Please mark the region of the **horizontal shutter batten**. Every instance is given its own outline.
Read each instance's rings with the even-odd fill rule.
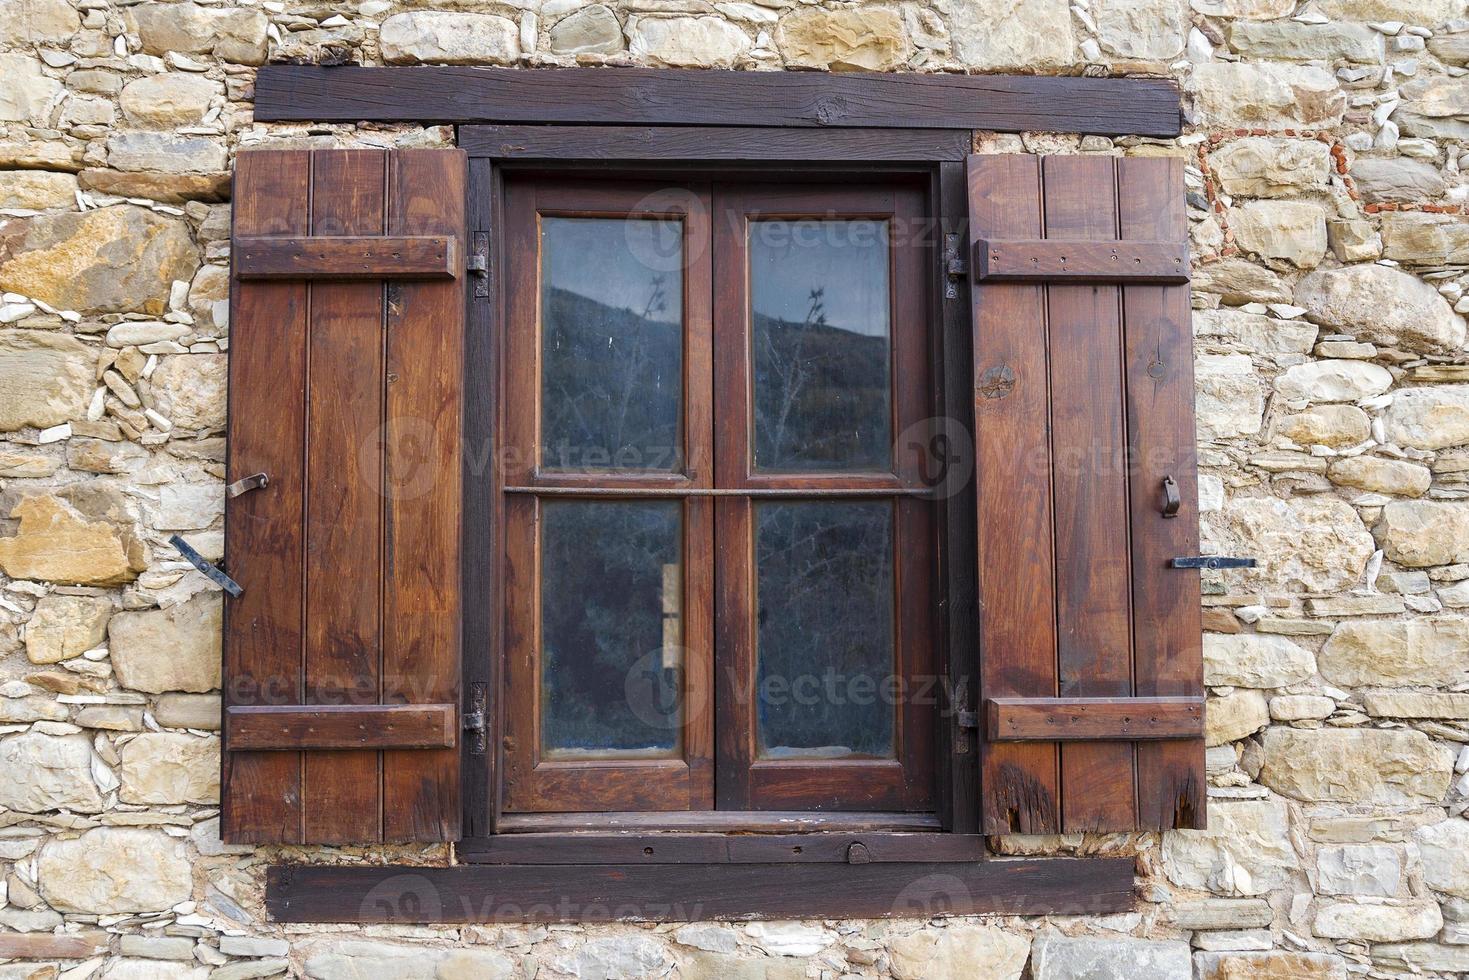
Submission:
[[[331,750],[336,749],[411,749],[452,748],[456,743],[455,723],[456,713],[454,704],[396,705],[353,705],[276,705],[231,707],[225,712],[230,751]]]
[[[988,738],[992,741],[1081,741],[1183,739],[1203,737],[1203,698],[1185,697],[1130,698],[993,698],[986,701]]]
[[[274,238],[239,238],[235,244],[235,275],[241,279],[451,279],[457,277],[457,240],[450,236],[318,236]]]

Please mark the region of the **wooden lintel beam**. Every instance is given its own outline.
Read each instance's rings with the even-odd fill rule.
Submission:
[[[1052,742],[1083,741],[1121,741],[1201,738],[1204,730],[1204,699],[1196,697],[1118,697],[1114,698],[993,698],[987,700],[987,737],[990,742],[1039,741]]]
[[[226,712],[226,746],[229,751],[452,748],[456,745],[456,712],[454,704],[418,704],[410,705],[346,705],[230,706]]]
[[[449,236],[365,237],[306,236],[302,237],[248,237],[235,239],[232,259],[236,276],[243,280],[273,279],[284,280],[321,279],[453,279],[457,274],[457,251],[455,238]]]
[[[1172,242],[1053,240],[1004,240],[980,239],[974,246],[974,279],[979,282],[1094,282],[1176,284],[1188,282],[1190,267],[1186,241]]]
[[[335,122],[378,121],[696,126],[949,128],[1020,132],[1036,130],[1108,135],[1178,136],[1181,125],[1179,88],[1166,79],[892,73],[769,72],[630,68],[507,69],[454,66],[377,67],[264,65],[256,75],[254,116],[257,120]]]

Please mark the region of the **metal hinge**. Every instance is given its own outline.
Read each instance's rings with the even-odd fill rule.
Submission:
[[[944,294],[946,300],[957,299],[959,283],[967,279],[969,267],[965,249],[963,248],[961,235],[954,233],[944,233],[944,263],[945,277]]]
[[[1172,558],[1170,562],[1170,567],[1178,569],[1219,569],[1252,568],[1257,567],[1257,559],[1249,557],[1188,556]]]
[[[475,278],[474,297],[486,297],[490,296],[489,264],[489,232],[472,232],[471,237],[471,252],[467,259],[467,269]]]
[[[209,579],[233,597],[238,598],[243,592],[243,588],[220,568],[211,563],[179,536],[175,534],[169,538],[169,543],[191,564]]]
[[[486,707],[486,683],[472,683],[470,687],[469,700],[463,719],[462,727],[467,737],[468,748],[472,755],[482,755],[486,752],[487,734]]]
[[[958,723],[960,728],[965,729],[978,729],[978,711],[961,709],[958,713]]]

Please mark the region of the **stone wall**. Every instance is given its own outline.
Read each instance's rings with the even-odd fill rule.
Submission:
[[[0,931],[0,980],[242,978],[691,977],[1038,977],[1344,978],[1469,973],[1469,416],[1464,312],[1469,311],[1469,190],[1459,164],[1469,137],[1469,27],[1464,0],[1020,0],[801,3],[796,0],[405,0],[128,3],[124,0],[0,0]],[[1038,135],[979,137],[985,150],[1184,155],[1196,269],[1197,376],[1205,538],[1210,550],[1262,556],[1261,569],[1205,577],[1211,830],[1167,835],[1004,839],[1005,853],[1137,854],[1139,910],[1119,916],[644,926],[286,928],[267,923],[260,903],[263,865],[275,859],[446,861],[443,848],[318,851],[224,847],[217,837],[220,597],[164,543],[176,531],[212,559],[221,554],[229,156],[246,145],[436,145],[453,138],[444,128],[257,125],[251,118],[252,73],[269,58],[362,63],[587,64],[1169,75],[1185,85],[1189,126],[1179,141]]]

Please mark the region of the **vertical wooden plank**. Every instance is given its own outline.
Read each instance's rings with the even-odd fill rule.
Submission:
[[[1044,286],[1006,282],[973,289],[977,536],[983,696],[1055,696],[1057,687],[1048,378]],[[1060,828],[1056,745],[1052,744],[995,744],[981,742],[984,833],[1058,833]],[[1038,238],[1042,233],[1039,158],[1023,155],[969,156],[970,244],[982,237]]]
[[[1120,297],[1118,287],[1094,284],[1065,285],[1053,282],[1047,288],[1051,382],[1052,473],[1055,520],[1058,686],[1061,697],[1124,697],[1132,694],[1131,594]],[[1060,747],[1063,832],[1130,830],[1136,822],[1133,747],[1129,742],[1071,743]],[[1052,156],[1042,162],[1046,239],[1111,240],[1118,234],[1113,158],[1100,156]]]
[[[383,285],[381,281],[313,283],[307,361],[306,588],[305,704],[377,704],[379,699],[382,603],[378,585],[382,534],[381,460],[374,440],[383,412]],[[320,751],[303,753],[303,820],[308,843],[358,843],[381,838],[381,788],[378,751]],[[311,216],[313,236],[384,235],[385,152],[355,149],[316,151],[313,155]]]
[[[386,548],[383,582],[385,607],[383,703],[460,702],[461,510],[465,296],[462,275],[452,281],[393,283],[388,288],[386,422],[384,431]],[[384,752],[384,838],[388,840],[454,840],[460,836],[460,752],[453,749]],[[464,255],[467,163],[461,150],[394,150],[388,158],[388,234],[455,234]]]
[[[261,471],[270,475],[270,487],[227,502],[225,528],[227,568],[244,589],[242,596],[225,602],[224,695],[226,705],[286,704],[300,701],[303,579],[302,500],[306,371],[307,287],[303,282],[232,283],[229,376],[228,482]],[[221,835],[231,843],[300,842],[300,754],[292,752],[235,753],[223,752]],[[239,236],[298,236],[307,232],[311,155],[306,151],[246,151],[237,155],[232,231]]]
[[[1197,475],[1192,340],[1188,286],[1135,285],[1123,288],[1128,434],[1130,454],[1134,617],[1137,642],[1135,667],[1137,696],[1203,695],[1200,585],[1197,573],[1168,568],[1170,557],[1198,553]],[[1139,827],[1152,829],[1203,828],[1205,824],[1204,742],[1200,740],[1141,744],[1137,750]],[[1140,158],[1119,160],[1120,231],[1122,239],[1181,240],[1187,235],[1182,158]],[[1178,484],[1183,506],[1176,518],[1161,517],[1163,479],[1170,474]]]

